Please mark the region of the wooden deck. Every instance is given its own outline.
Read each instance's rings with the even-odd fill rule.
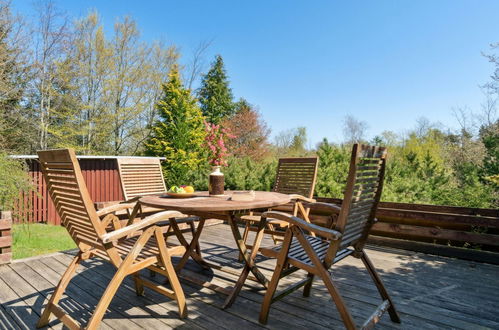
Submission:
[[[386,314],[377,326],[378,329],[434,329],[457,328],[462,329],[499,328],[499,266],[476,263],[392,249],[370,247],[368,252],[396,303],[403,323],[399,325],[392,323]],[[225,296],[210,289],[182,281],[188,303],[189,317],[185,320],[178,320],[176,304],[161,295],[146,289],[146,297],[136,297],[131,278],[127,279],[112,302],[102,324],[102,329],[167,328],[206,329],[250,329],[263,328],[257,320],[263,295],[257,284],[249,281],[232,307],[225,311],[220,309]],[[7,266],[0,266],[0,329],[33,329],[43,307],[72,257],[70,252],[21,260]],[[303,298],[299,290],[273,305],[267,327],[271,329],[310,329],[343,328],[342,323],[323,285],[316,281],[310,298]],[[96,305],[113,273],[110,265],[95,259],[84,264],[73,279],[61,304],[76,320],[85,322]],[[376,290],[362,266],[361,262],[353,258],[348,258],[333,267],[333,276],[359,325],[368,316],[379,301]],[[201,237],[201,243],[205,258],[214,262],[230,265],[237,265],[237,254],[228,226],[220,224],[207,227]],[[201,276],[220,286],[229,287],[237,277],[216,271],[204,271]],[[259,264],[268,276],[274,264],[272,260],[261,259]],[[185,273],[191,275],[201,270],[195,263],[189,263]],[[63,328],[60,322],[52,321],[50,328]]]

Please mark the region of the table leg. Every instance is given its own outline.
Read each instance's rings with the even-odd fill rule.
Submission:
[[[233,234],[236,244],[245,263],[244,267],[231,293],[226,299],[222,308],[225,309],[231,306],[235,300],[248,276],[250,271],[254,274],[257,280],[267,289],[268,284],[268,280],[258,269],[254,260],[255,260],[264,231],[263,231],[266,221],[265,219],[259,223],[259,227],[251,253],[247,252],[246,245],[242,238],[234,215],[229,215],[227,218]]]
[[[201,218],[198,223],[197,229],[194,234],[190,243],[187,242],[180,229],[175,219],[170,219],[169,221],[172,228],[176,236],[179,241],[186,249],[186,251],[182,257],[180,261],[175,268],[178,272],[182,270],[188,260],[189,256],[205,269],[209,268],[208,263],[204,260],[199,252],[197,252],[199,245],[198,241],[203,229],[205,223],[205,219]]]
[[[131,215],[130,213],[129,218],[127,222],[126,226],[132,225],[133,224],[135,219],[139,213],[139,212],[141,209],[141,204],[138,202],[137,201],[133,209]]]

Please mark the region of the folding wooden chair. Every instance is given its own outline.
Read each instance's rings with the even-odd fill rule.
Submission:
[[[125,203],[136,202],[140,197],[150,195],[165,194],[167,191],[159,158],[128,158],[124,157],[117,159],[121,185],[125,200]],[[177,238],[186,248],[189,252],[189,246],[192,242],[196,253],[191,256],[204,267],[206,265],[200,256],[201,253],[199,244],[197,240],[187,243],[178,224],[188,224],[193,238],[196,237],[196,228],[193,222],[199,222],[197,230],[202,230],[205,222],[198,217],[183,215],[182,217],[178,217],[159,224],[162,228],[167,228],[166,236],[173,232]],[[160,211],[159,209],[145,208],[139,205],[139,214],[147,214]]]
[[[161,229],[156,223],[182,214],[175,211],[163,211],[140,221],[110,232],[106,232],[106,220],[101,220],[99,216],[105,216],[106,212],[112,212],[129,207],[131,205],[115,205],[108,209],[97,212],[91,199],[84,181],[79,164],[72,149],[38,151],[41,167],[48,191],[63,224],[78,247],[79,251],[62,277],[43,312],[36,327],[47,326],[52,313],[71,329],[81,328],[80,324],[65,312],[58,304],[77,267],[82,261],[97,256],[111,263],[117,270],[100,300],[86,327],[90,329],[96,329],[100,323],[107,308],[126,275],[132,275],[135,283],[135,288],[138,295],[143,295],[145,286],[177,301],[180,317],[186,317],[187,313],[185,297],[171,261],[171,256],[182,255],[185,251],[184,246],[167,246]],[[164,275],[169,279],[171,289],[141,278],[138,271],[148,268]]]
[[[351,160],[346,190],[341,208],[333,204],[319,203],[313,203],[306,205],[310,209],[319,209],[338,216],[337,220],[332,229],[312,224],[297,217],[280,212],[269,211],[263,214],[255,242],[255,248],[259,247],[267,217],[288,222],[289,226],[286,231],[283,243],[280,247],[259,249],[262,254],[269,257],[277,258],[275,269],[264,298],[259,319],[262,324],[267,322],[271,304],[304,285],[303,296],[309,296],[314,276],[320,277],[327,288],[340,314],[347,329],[355,329],[356,325],[349,311],[332,280],[328,270],[332,265],[350,255],[361,259],[381,295],[383,302],[363,324],[361,328],[370,328],[380,319],[382,314],[388,309],[391,321],[401,323],[392,301],[373,265],[367,256],[364,248],[370,229],[375,221],[375,214],[382,190],[385,167],[386,148],[354,144]],[[275,293],[279,280],[300,269],[308,271],[307,277],[279,293]],[[305,233],[316,233],[316,238]]]
[[[292,202],[288,205],[275,208],[273,210],[286,212],[296,216],[300,213],[303,218],[308,220],[308,212],[303,206],[302,202],[315,202],[313,197],[316,180],[318,164],[318,157],[310,157],[308,158],[280,158],[278,164],[275,183],[273,189],[276,192],[292,195]],[[287,227],[287,222],[276,219],[267,219],[266,233],[270,234],[275,244],[281,241],[285,233],[281,230],[276,230],[276,227]],[[260,216],[251,213],[240,218],[245,221],[245,229],[242,237],[246,244],[249,232],[258,230],[256,226],[260,220]],[[248,249],[252,246],[247,244]]]

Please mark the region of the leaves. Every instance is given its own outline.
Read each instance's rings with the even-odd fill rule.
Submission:
[[[192,185],[200,166],[206,161],[205,152],[202,147],[205,138],[204,119],[195,99],[189,90],[184,88],[180,79],[178,65],[174,65],[168,77],[168,82],[163,85],[163,97],[158,101],[156,107],[160,116],[152,128],[151,135],[145,145],[147,155],[166,157],[163,166],[166,175],[165,180],[168,186],[186,184]]]
[[[33,185],[27,171],[26,165],[23,160],[19,160],[11,158],[3,152],[0,152],[0,173],[3,173],[0,176],[0,210],[14,210],[14,204],[19,198],[21,192],[27,192],[33,189]]]
[[[224,119],[232,115],[234,111],[233,96],[229,84],[222,57],[218,54],[215,60],[207,74],[202,78],[202,85],[199,91],[199,100],[202,112],[208,122],[215,124],[219,124]]]

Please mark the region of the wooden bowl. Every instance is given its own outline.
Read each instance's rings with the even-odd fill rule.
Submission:
[[[189,198],[194,196],[194,193],[176,193],[168,192],[165,194],[169,197],[174,198]]]

